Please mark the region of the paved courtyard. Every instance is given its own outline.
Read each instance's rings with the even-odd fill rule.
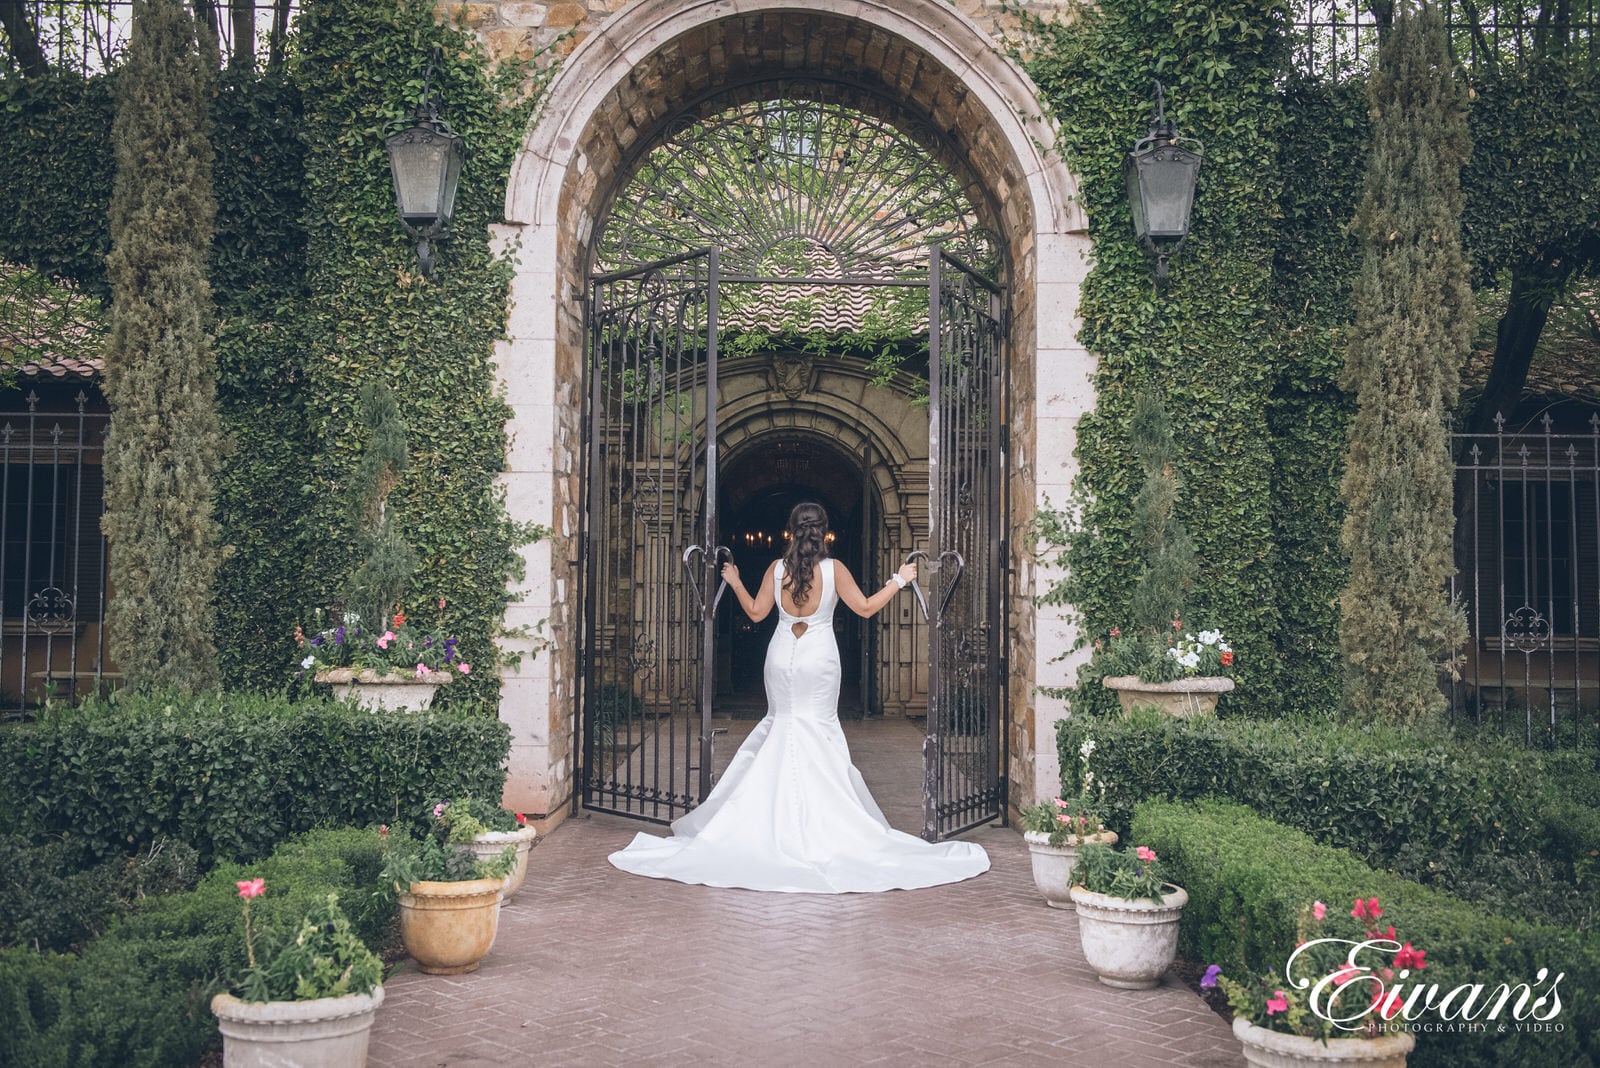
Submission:
[[[1016,829],[988,827],[969,836],[989,850],[993,870],[977,879],[944,887],[870,895],[789,895],[697,887],[631,876],[611,868],[604,858],[642,829],[660,829],[597,814],[567,821],[535,846],[525,889],[503,909],[496,945],[477,973],[456,977],[427,976],[404,964],[389,981],[372,1037],[373,1066],[757,1066],[942,1065],[1235,1066],[1244,1063],[1238,1044],[1225,1024],[1175,978],[1150,991],[1118,991],[1098,984],[1079,952],[1075,916],[1046,907],[1032,886],[1028,855]],[[908,831],[920,826],[920,728],[902,719],[844,724],[854,758],[892,823]],[[717,750],[725,761],[752,723],[734,723]]]

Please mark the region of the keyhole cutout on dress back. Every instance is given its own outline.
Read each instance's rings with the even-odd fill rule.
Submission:
[[[808,628],[808,624],[804,622],[797,622],[791,625],[792,632],[797,639],[801,637],[805,633]]]

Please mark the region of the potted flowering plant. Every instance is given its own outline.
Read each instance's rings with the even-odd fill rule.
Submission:
[[[460,974],[476,970],[494,943],[506,880],[516,865],[516,848],[507,844],[493,860],[481,860],[469,845],[480,824],[459,815],[451,824],[442,819],[448,806],[442,802],[434,806],[434,822],[429,834],[416,842],[380,831],[384,846],[383,884],[398,896],[403,944],[423,972],[433,974]],[[452,825],[455,835],[463,840],[452,842]]]
[[[1105,643],[1097,643],[1097,650],[1106,673],[1101,684],[1117,692],[1123,710],[1128,711],[1137,706],[1153,706],[1177,717],[1214,712],[1219,695],[1235,688],[1231,674],[1237,657],[1220,630],[1187,631],[1181,619],[1175,615],[1164,632],[1141,627],[1129,635],[1114,627]]]
[[[1426,953],[1401,940],[1393,925],[1379,926],[1385,914],[1378,897],[1355,899],[1348,917],[1330,917],[1326,905],[1318,900],[1302,908],[1297,918],[1297,941],[1281,975],[1270,974],[1240,981],[1222,975],[1220,965],[1210,965],[1201,980],[1202,989],[1220,988],[1234,1014],[1233,1030],[1243,1045],[1246,1063],[1266,1068],[1287,1063],[1306,1064],[1357,1062],[1378,1068],[1403,1068],[1416,1040],[1409,1032],[1385,1027],[1400,1012],[1400,990],[1390,985],[1398,972],[1403,978],[1427,968]]]
[[[1143,845],[1121,853],[1101,844],[1085,844],[1079,851],[1070,893],[1077,910],[1081,943],[1086,960],[1102,983],[1118,988],[1143,989],[1156,986],[1175,958],[1181,911],[1189,898],[1184,890],[1167,881],[1155,851]]]
[[[332,893],[305,915],[291,937],[265,938],[259,955],[250,916],[250,901],[266,892],[263,878],[236,882],[243,906],[248,968],[235,993],[218,993],[210,1004],[224,1038],[225,1068],[254,1068],[290,1063],[301,1065],[363,1065],[366,1059],[370,1026],[383,999],[382,962],[357,938]]]
[[[1059,797],[1021,809],[1020,816],[1025,840],[1029,847],[1035,884],[1049,906],[1069,910],[1074,908],[1070,895],[1073,865],[1079,848],[1088,843],[1111,845],[1117,841],[1117,834],[1104,828],[1103,783],[1097,782],[1089,765],[1095,742],[1087,737],[1079,749],[1082,770],[1080,794],[1070,798]]]
[[[509,846],[516,850],[515,866],[507,877],[501,905],[521,888],[525,880],[529,854],[537,836],[536,830],[522,813],[514,813],[500,806],[475,797],[464,797],[434,806],[435,817],[447,830],[448,840],[453,843],[467,845],[480,860],[491,863]]]
[[[300,662],[299,674],[311,673],[315,681],[334,685],[338,697],[354,697],[371,709],[427,708],[437,687],[448,684],[456,674],[471,674],[471,665],[460,656],[458,640],[443,629],[446,600],[439,599],[439,624],[429,630],[410,623],[404,612],[396,612],[383,627],[366,628],[359,614],[347,611],[335,626],[322,627],[319,613],[319,630],[308,638],[300,627],[296,629],[295,640],[305,655]]]

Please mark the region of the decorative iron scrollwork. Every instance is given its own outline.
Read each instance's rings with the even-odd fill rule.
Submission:
[[[26,607],[26,619],[30,627],[49,633],[57,633],[67,629],[72,625],[76,610],[75,600],[58,587],[50,586],[33,593]]]
[[[1502,628],[1502,641],[1510,643],[1519,651],[1530,653],[1546,646],[1551,636],[1551,625],[1540,612],[1531,606],[1524,605],[1513,612],[1506,620]]]

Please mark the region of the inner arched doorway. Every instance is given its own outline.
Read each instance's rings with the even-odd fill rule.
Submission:
[[[971,411],[967,430],[1003,428],[1014,460],[995,485],[949,487],[949,498],[986,499],[1003,492],[1019,501],[1001,534],[994,581],[1025,595],[1034,588],[1032,565],[1017,533],[1046,492],[1062,498],[1068,485],[1073,419],[1093,401],[1086,384],[1092,363],[1075,342],[1074,308],[1086,250],[1081,213],[1072,205],[1072,176],[1050,151],[1051,131],[1036,120],[1036,93],[1021,72],[972,24],[940,0],[825,0],[802,6],[780,0],[750,0],[734,8],[707,0],[637,0],[579,45],[557,78],[513,170],[503,239],[518,255],[502,370],[513,412],[506,496],[515,517],[552,526],[556,537],[528,552],[532,567],[507,622],[545,628],[558,652],[504,673],[501,714],[513,731],[511,798],[528,811],[555,814],[574,792],[574,718],[585,661],[597,648],[579,633],[580,599],[570,564],[582,554],[580,514],[587,452],[582,413],[584,349],[591,334],[582,316],[590,272],[604,264],[600,240],[630,169],[685,116],[698,115],[712,98],[755,100],[760,86],[780,79],[829,86],[830,99],[901,129],[923,124],[940,135],[934,158],[962,182],[984,227],[995,235],[1004,265],[1012,393],[1005,407]],[[1012,756],[1003,769],[1012,804],[1029,800],[1054,777],[1048,718],[1035,714],[1034,685],[1048,679],[1039,666],[1071,639],[1020,596],[1002,626],[1015,639],[1008,662]],[[826,276],[824,248],[781,249]],[[997,632],[962,637],[967,653],[986,650]],[[1042,659],[1034,650],[1036,634],[1051,644]],[[1040,394],[1053,390],[1048,414]]]

